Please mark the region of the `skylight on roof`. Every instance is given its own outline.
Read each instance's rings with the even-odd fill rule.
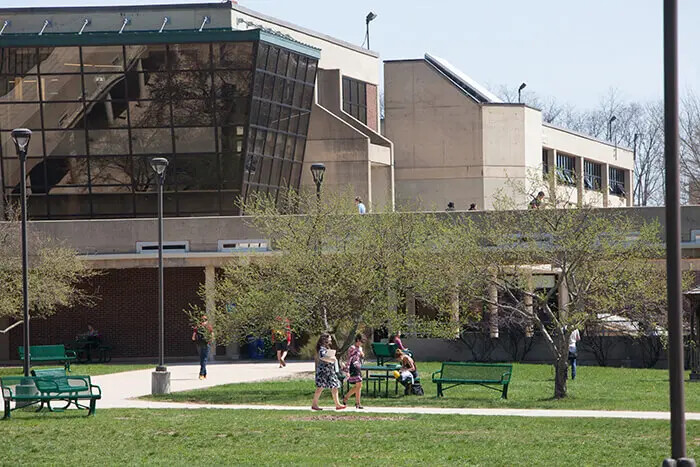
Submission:
[[[472,98],[480,103],[504,103],[501,99],[460,70],[444,59],[426,53],[425,58],[428,62],[449,78],[459,87]]]

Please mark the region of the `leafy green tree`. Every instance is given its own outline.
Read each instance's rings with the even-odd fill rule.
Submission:
[[[486,319],[493,338],[498,336],[498,317],[529,322],[543,337],[552,354],[555,373],[554,398],[566,398],[569,338],[574,329],[583,329],[586,324],[598,322],[600,313],[630,310],[642,311],[652,301],[661,309],[665,307],[665,288],[659,286],[666,276],[656,260],[663,257],[658,223],[637,220],[620,210],[596,209],[573,201],[572,188],[547,186],[539,180],[512,187],[510,196],[500,196],[496,211],[475,218],[452,222],[441,237],[438,259],[428,264],[434,276],[445,277],[442,288],[421,290],[423,299],[444,296],[449,282],[456,283],[462,300],[481,301],[487,304]],[[539,208],[529,209],[519,203],[541,189],[546,192],[546,198]],[[540,283],[543,276],[551,277],[554,284],[547,285]],[[433,280],[423,282],[432,287],[440,282]]]
[[[214,321],[218,340],[227,341],[250,334],[262,335],[279,324],[279,318],[289,319],[294,330],[317,334],[325,331],[334,334],[343,352],[348,347],[359,329],[387,326],[398,328],[406,325],[408,318],[404,310],[405,291],[413,285],[418,264],[426,258],[422,251],[433,246],[440,224],[434,216],[419,216],[399,212],[359,215],[348,193],[326,193],[320,201],[312,194],[289,193],[282,203],[262,196],[243,206],[252,227],[270,240],[273,252],[242,258],[226,266],[216,281]],[[203,311],[194,308],[195,315]]]
[[[38,235],[31,235],[30,229],[29,244],[29,299],[30,317],[34,319],[42,319],[52,315],[59,309],[68,308],[77,304],[90,304],[93,298],[80,284],[96,274],[77,255],[75,251],[49,238]],[[10,318],[16,321],[10,327],[0,332],[6,333],[11,329],[23,323],[23,309],[20,226],[16,221],[0,222],[0,318]]]

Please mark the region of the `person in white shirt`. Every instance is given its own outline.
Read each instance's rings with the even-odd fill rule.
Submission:
[[[568,357],[571,368],[572,380],[575,380],[576,376],[577,362],[577,342],[581,340],[580,333],[578,329],[574,329],[571,333],[569,339],[569,348]]]
[[[360,197],[356,197],[355,200],[356,206],[357,204],[359,214],[365,214],[366,212],[366,208],[362,201]]]

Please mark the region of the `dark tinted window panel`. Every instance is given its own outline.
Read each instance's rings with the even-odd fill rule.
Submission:
[[[270,47],[265,44],[259,44],[258,48],[257,63],[257,69],[265,69],[268,57]]]
[[[23,103],[21,104],[0,104],[0,130],[11,130],[15,128],[19,128],[24,127],[32,129],[41,129],[41,122],[39,108],[39,104],[29,104]]]
[[[82,47],[82,65],[84,73],[112,73],[124,71],[124,55],[122,45],[116,46],[99,46],[95,47],[91,46],[86,47]],[[46,68],[48,65],[48,61],[42,62],[41,74],[50,72]],[[65,62],[62,66],[66,66]]]
[[[44,133],[46,152],[46,156],[78,156],[87,154],[86,135],[84,129],[70,129],[72,130],[50,131],[45,131]],[[41,139],[34,140],[38,136],[35,132],[32,146],[40,150]]]
[[[303,81],[305,80],[307,69],[308,63],[308,59],[304,57],[300,57],[298,60],[298,64],[296,76],[295,78],[298,80]]]
[[[175,142],[175,153],[212,153],[216,152],[216,141],[214,128],[210,127],[199,127],[195,128],[174,128]]]
[[[168,61],[171,70],[207,70],[211,68],[210,44],[206,43],[196,43],[194,44],[172,44],[168,46]]]
[[[280,50],[276,47],[271,47],[269,53],[266,67],[264,68],[268,71],[274,73],[276,70],[279,54]]]
[[[186,191],[210,190],[213,191],[218,190],[220,183],[219,179],[218,162],[216,155],[200,155],[186,156],[178,155],[176,159],[175,165],[177,192]]]
[[[215,68],[220,69],[243,69],[248,70],[252,68],[253,52],[253,42],[230,42],[232,43],[214,44],[214,54],[213,59]]]
[[[0,76],[7,75],[23,76],[37,73],[37,66],[39,59],[36,48],[8,48],[0,50]]]
[[[107,129],[105,130],[90,130],[88,133],[88,145],[90,154],[107,155],[114,155],[129,154],[129,134],[127,129]],[[139,135],[138,144],[147,144],[147,147],[143,147],[143,152],[152,152],[161,141],[156,141],[156,137],[147,140],[144,135],[157,135],[157,130],[133,130],[140,133]],[[167,144],[166,142],[164,146],[172,146]]]
[[[173,152],[172,143],[172,136],[170,128],[155,128],[153,129],[132,129],[131,133],[132,145],[132,150],[133,154],[168,154]],[[115,138],[114,135],[109,138]]]

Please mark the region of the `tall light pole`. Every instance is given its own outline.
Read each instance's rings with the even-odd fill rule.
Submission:
[[[163,186],[167,167],[169,163],[168,159],[160,157],[151,159],[151,166],[157,176],[158,194],[158,291],[159,297],[158,301],[159,321],[159,361],[154,373],[152,375],[152,394],[165,394],[170,392],[170,375],[164,363],[164,277],[163,254],[163,232],[164,228],[163,213]]]
[[[370,22],[377,18],[377,14],[370,12],[366,17],[366,36],[367,48],[369,51],[370,47],[370,28],[369,26]]]
[[[318,201],[320,202],[321,196],[321,188],[323,181],[324,175],[326,168],[324,164],[312,164],[311,169],[313,180],[316,185],[316,192]]]
[[[522,91],[526,88],[527,84],[523,82],[519,87],[518,92],[518,103],[522,103],[521,96]]]
[[[617,120],[616,116],[613,115],[609,120],[608,123],[608,129],[607,140],[610,141],[611,141],[612,137],[612,124]]]
[[[682,307],[681,239],[679,136],[678,48],[678,0],[664,0],[664,85],[665,119],[666,215],[666,250],[669,362],[669,386],[672,459],[666,459],[663,465],[674,466],[695,466],[695,461],[686,458],[686,437],[684,391],[684,367],[683,344]]]
[[[11,135],[15,145],[17,154],[20,161],[20,185],[21,207],[21,244],[22,266],[23,305],[24,335],[23,341],[24,347],[24,362],[23,369],[25,377],[29,377],[31,363],[30,342],[29,306],[28,293],[28,246],[27,223],[26,170],[26,163],[29,144],[32,134],[31,130],[24,128],[12,130]]]

